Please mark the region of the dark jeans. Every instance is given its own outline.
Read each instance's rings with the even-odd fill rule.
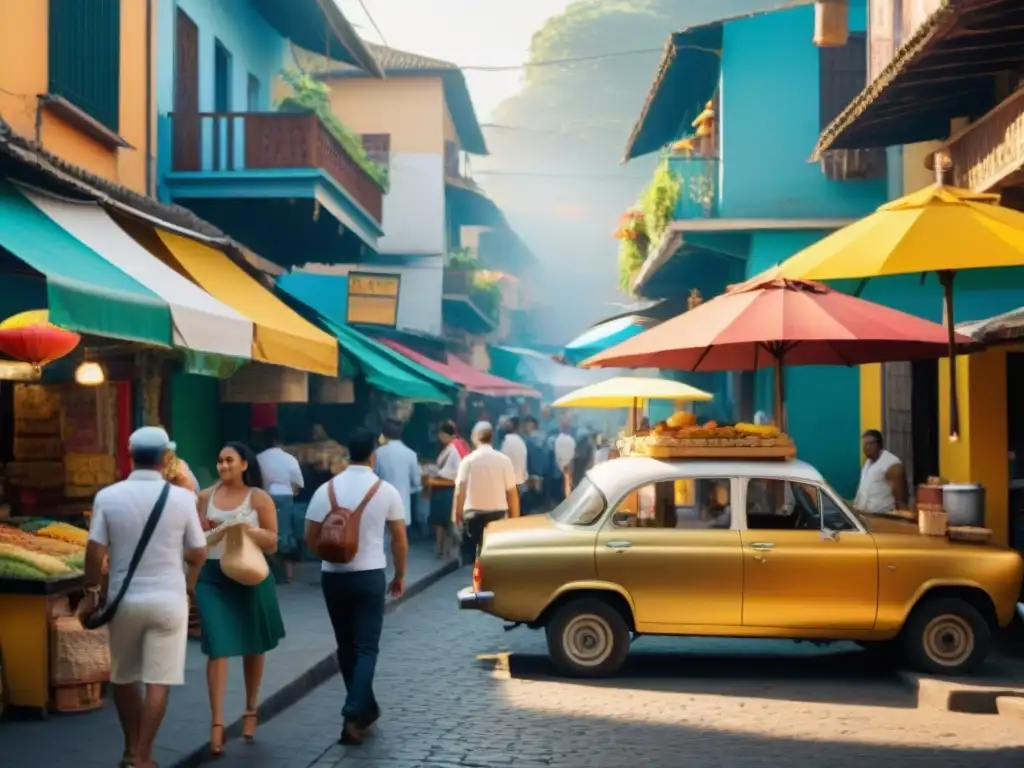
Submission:
[[[467,514],[462,542],[462,564],[472,563],[479,554],[484,528],[491,522],[502,519],[507,516],[507,511],[473,512],[471,516]]]
[[[338,665],[348,693],[341,713],[346,720],[375,717],[379,709],[373,690],[373,684],[384,615],[386,584],[386,575],[383,569],[339,573],[323,572],[321,576],[322,590],[338,646],[337,655]]]

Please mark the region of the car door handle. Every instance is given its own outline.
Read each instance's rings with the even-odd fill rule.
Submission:
[[[626,550],[632,546],[631,542],[620,540],[606,542],[606,548],[621,552]]]
[[[769,542],[754,542],[749,545],[751,549],[761,552],[770,551],[774,548],[774,544]]]

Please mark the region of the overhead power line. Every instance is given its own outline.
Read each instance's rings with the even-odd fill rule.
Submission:
[[[385,37],[368,8],[364,0],[358,0],[359,4],[370,23],[380,38],[382,45],[389,47]]]
[[[495,72],[514,71],[532,68],[538,68],[552,66],[562,66],[577,63],[603,60],[662,52],[663,48],[659,47],[627,50],[582,56],[534,61],[528,61],[518,65],[460,65],[460,69],[467,71]],[[712,54],[717,56],[721,55],[721,50],[691,45],[677,45],[675,50],[692,50]]]

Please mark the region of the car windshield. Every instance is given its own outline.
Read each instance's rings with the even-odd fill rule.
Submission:
[[[593,523],[599,519],[605,508],[606,504],[604,496],[588,478],[584,478],[565,500],[549,513],[554,520],[563,524],[585,526]]]

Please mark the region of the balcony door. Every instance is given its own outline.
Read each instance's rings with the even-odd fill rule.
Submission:
[[[197,25],[179,8],[176,13],[175,76],[173,134],[173,166],[176,171],[200,170],[199,75],[198,55],[199,51],[199,38]]]

